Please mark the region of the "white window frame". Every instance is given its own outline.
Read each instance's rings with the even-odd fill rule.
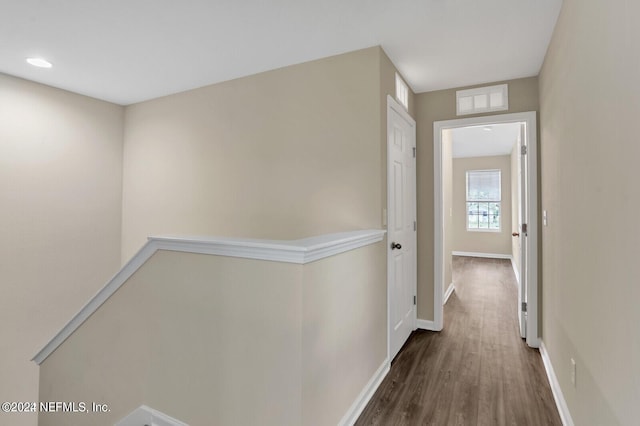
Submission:
[[[465,205],[466,229],[470,232],[502,232],[502,224],[504,216],[502,209],[502,173],[501,169],[475,169],[465,171],[465,183],[466,187],[465,194]],[[497,200],[477,200],[479,199],[471,200],[469,198],[469,173],[473,172],[497,172],[499,177],[498,186],[498,190],[499,196]],[[491,228],[482,228],[478,227],[474,228],[470,228],[469,223],[469,203],[497,203],[499,207],[499,229]],[[489,210],[487,205],[487,214]]]
[[[508,84],[488,86],[483,87],[456,91],[456,105],[457,115],[464,115],[482,113],[497,111],[508,110]],[[491,98],[499,99],[501,104],[496,106],[491,106]]]
[[[397,100],[408,112],[408,95],[409,91],[408,86],[396,71],[395,77],[396,95]]]

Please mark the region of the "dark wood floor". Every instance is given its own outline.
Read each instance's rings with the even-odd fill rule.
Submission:
[[[517,292],[514,275],[509,261],[455,256],[454,261],[454,276],[455,290],[444,308],[445,329],[439,333],[418,330],[413,333],[392,364],[391,370],[357,421],[356,425],[522,425],[542,426],[562,424],[557,411],[538,350],[529,348],[519,335],[516,310]]]

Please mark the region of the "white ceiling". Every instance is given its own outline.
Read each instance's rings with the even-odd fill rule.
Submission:
[[[495,124],[487,126],[476,126],[457,128],[451,130],[453,139],[453,145],[452,154],[453,158],[478,157],[487,156],[510,155],[515,144],[520,130],[521,123],[508,123],[504,124]]]
[[[129,104],[267,70],[380,44],[415,91],[421,92],[537,75],[541,66],[562,0],[180,0],[0,0],[0,72],[25,78],[120,104]],[[25,57],[42,56],[54,64],[52,69],[39,69],[26,64]]]

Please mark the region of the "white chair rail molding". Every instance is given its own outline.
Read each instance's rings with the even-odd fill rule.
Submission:
[[[83,400],[107,403],[110,411],[75,416],[71,413],[52,413],[41,415],[42,425],[124,425],[141,418],[152,418],[152,424],[230,424],[247,425],[352,424],[388,370],[386,324],[385,230],[360,230],[286,241],[211,237],[152,237],[139,251],[32,359],[40,366],[40,400]]]

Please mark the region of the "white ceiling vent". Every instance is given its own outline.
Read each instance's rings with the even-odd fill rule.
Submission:
[[[457,91],[456,95],[457,115],[463,115],[505,110],[508,110],[508,84],[489,86],[471,89]]]

